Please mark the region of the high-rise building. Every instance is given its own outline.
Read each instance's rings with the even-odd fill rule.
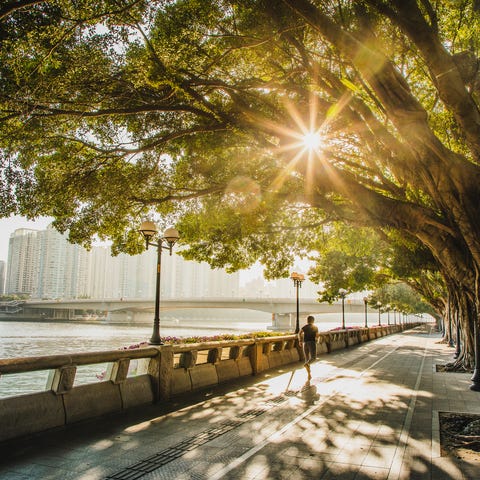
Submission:
[[[262,277],[258,277],[245,284],[241,290],[241,295],[245,297],[264,298],[262,297],[277,298],[296,298],[296,289],[293,282],[290,278],[283,278],[266,282]],[[318,298],[318,291],[320,290],[320,286],[312,282],[306,277],[299,289],[299,297],[304,298],[313,299]],[[297,272],[302,270],[297,268]]]
[[[162,277],[161,292],[167,297],[192,298],[206,297],[211,298],[217,297],[230,298],[234,298],[239,296],[239,272],[228,274],[222,269],[213,269],[205,262],[199,262],[187,261],[179,254],[170,256],[166,255],[162,258],[162,268],[166,274]]]
[[[15,294],[32,294],[37,281],[36,271],[38,255],[38,248],[37,235],[38,231],[30,229],[18,229],[10,235],[7,265],[6,288],[6,293]]]
[[[38,231],[36,236],[38,249],[38,257],[36,269],[36,275],[37,279],[32,291],[32,296],[38,298],[76,298],[83,295],[86,287],[85,283],[88,259],[88,252],[81,246],[69,243],[65,235],[61,234],[49,226],[46,230]]]
[[[6,264],[5,262],[0,260],[0,295],[3,295],[5,292],[5,288],[6,270]]]

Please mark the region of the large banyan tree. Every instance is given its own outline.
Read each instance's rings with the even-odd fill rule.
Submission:
[[[480,173],[479,50],[480,12],[478,2],[446,0],[326,0],[148,0],[23,0],[4,3],[0,9],[1,215],[53,216],[57,229],[70,231],[71,240],[87,244],[94,235],[113,239],[115,248],[133,253],[140,243],[135,226],[148,214],[176,223],[189,247],[185,254],[226,268],[243,268],[258,260],[266,265],[267,276],[285,274],[294,256],[308,252],[328,222],[339,221],[399,236],[428,251],[449,292],[448,304],[463,328],[464,346],[460,363],[473,365],[474,328],[479,322],[480,223]]]

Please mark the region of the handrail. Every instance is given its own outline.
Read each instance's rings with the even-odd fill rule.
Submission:
[[[127,349],[102,351],[40,356],[14,358],[0,359],[0,374],[24,373],[24,372],[54,369],[69,365],[87,365],[114,362],[127,358],[131,359],[150,358],[157,356],[164,346],[157,347],[143,347]],[[172,345],[173,353],[181,353],[194,350],[206,350],[216,348],[226,348],[234,346],[245,346],[252,345],[256,343],[273,343],[295,339],[297,335],[288,335],[284,336],[232,340],[214,341],[198,343],[178,344]]]
[[[69,365],[82,365],[97,364],[109,362],[114,362],[124,358],[134,359],[143,358],[151,358],[158,355],[158,349],[153,347],[142,347],[144,348],[132,349],[103,351],[54,355],[49,356],[29,357],[0,359],[0,374],[22,373],[24,372],[54,369]]]

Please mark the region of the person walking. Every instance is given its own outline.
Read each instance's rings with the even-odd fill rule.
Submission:
[[[311,378],[311,370],[310,366],[312,362],[316,359],[316,346],[319,335],[318,327],[314,324],[315,318],[310,314],[307,318],[307,324],[302,327],[298,334],[299,344],[302,348],[303,345],[303,350],[305,358],[305,362],[304,366],[307,371],[309,381]]]

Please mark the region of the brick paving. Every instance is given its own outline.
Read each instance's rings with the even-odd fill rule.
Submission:
[[[386,479],[479,480],[480,463],[468,462],[449,456],[441,456],[438,419],[439,412],[480,413],[480,393],[469,391],[471,374],[436,372],[436,366],[452,360],[453,349],[440,342],[440,335],[422,327],[382,338],[328,355],[322,355],[312,366],[312,380],[308,383],[305,368],[296,364],[176,399],[168,405],[154,405],[6,444],[1,446],[0,480],[68,479],[141,480],[295,479]]]

